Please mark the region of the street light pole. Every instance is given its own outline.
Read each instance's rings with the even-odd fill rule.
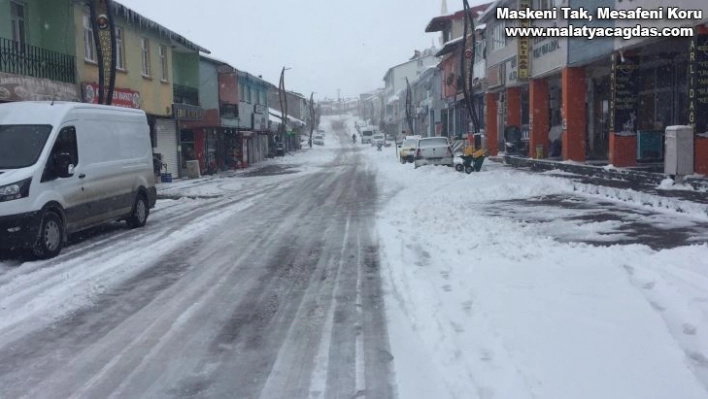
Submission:
[[[286,125],[287,121],[287,101],[285,89],[285,71],[292,68],[283,67],[281,72],[279,86],[279,98],[281,109],[281,143],[283,147],[284,154],[286,150],[285,140],[287,129]]]
[[[116,75],[116,47],[115,26],[113,16],[113,5],[111,0],[88,0],[91,23],[98,64],[99,81],[98,82],[98,104],[111,105],[114,91]]]

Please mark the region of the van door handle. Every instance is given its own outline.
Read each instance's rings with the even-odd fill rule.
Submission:
[[[86,176],[85,174],[81,173],[78,177],[81,179],[85,178]]]

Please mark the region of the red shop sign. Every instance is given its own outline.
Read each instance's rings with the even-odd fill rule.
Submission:
[[[112,106],[116,106],[129,108],[140,109],[141,103],[140,93],[129,89],[115,88],[113,94]],[[98,104],[98,84],[94,83],[84,83],[83,85],[84,102],[94,104]]]

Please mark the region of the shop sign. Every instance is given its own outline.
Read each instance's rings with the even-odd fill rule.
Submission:
[[[505,75],[505,64],[503,61],[502,63],[492,66],[487,69],[487,74],[486,74],[488,86],[490,88],[504,85]]]
[[[543,57],[560,49],[560,43],[559,39],[553,39],[548,41],[544,38],[542,38],[536,42],[533,51],[533,57],[536,59]]]
[[[172,105],[173,109],[173,115],[176,120],[181,121],[199,121],[204,119],[205,114],[205,110],[201,107],[185,104],[178,104],[176,103]]]
[[[517,51],[518,57],[518,61],[517,80],[526,80],[529,78],[530,70],[529,59],[530,37],[520,37],[517,39],[518,47]],[[531,9],[531,0],[519,0],[519,9]],[[522,28],[531,27],[530,20],[525,19],[519,21],[519,26]]]
[[[638,95],[639,63],[637,57],[629,56],[620,57],[615,53],[612,57],[612,69],[610,77],[612,92],[612,98],[610,104],[610,131],[616,135],[625,136],[631,136],[636,135],[637,127]]]
[[[260,115],[268,113],[267,112],[267,110],[265,106],[261,104],[254,104],[254,110],[253,112]]]
[[[113,99],[111,105],[121,107],[127,108],[140,109],[141,105],[141,100],[140,93],[129,89],[115,88],[113,92]],[[97,83],[84,83],[83,85],[84,102],[92,104],[98,104],[98,93],[99,87]]]
[[[695,127],[695,133],[703,135],[708,135],[708,34],[696,34],[690,43],[689,48],[689,124]]]
[[[76,102],[81,101],[81,97],[78,86],[73,84],[58,82],[46,79],[15,75],[0,72],[0,101],[52,101],[50,100]]]

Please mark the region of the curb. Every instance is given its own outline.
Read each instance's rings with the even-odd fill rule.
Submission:
[[[603,167],[581,164],[564,163],[560,162],[525,158],[516,156],[506,155],[502,157],[496,157],[503,159],[503,162],[513,167],[527,167],[534,171],[558,170],[594,178],[598,178],[608,180],[619,180],[646,185],[657,186],[668,177],[662,174],[637,171],[622,169],[608,169]],[[686,178],[683,183],[690,185],[697,190],[708,190],[708,179],[702,178]]]

